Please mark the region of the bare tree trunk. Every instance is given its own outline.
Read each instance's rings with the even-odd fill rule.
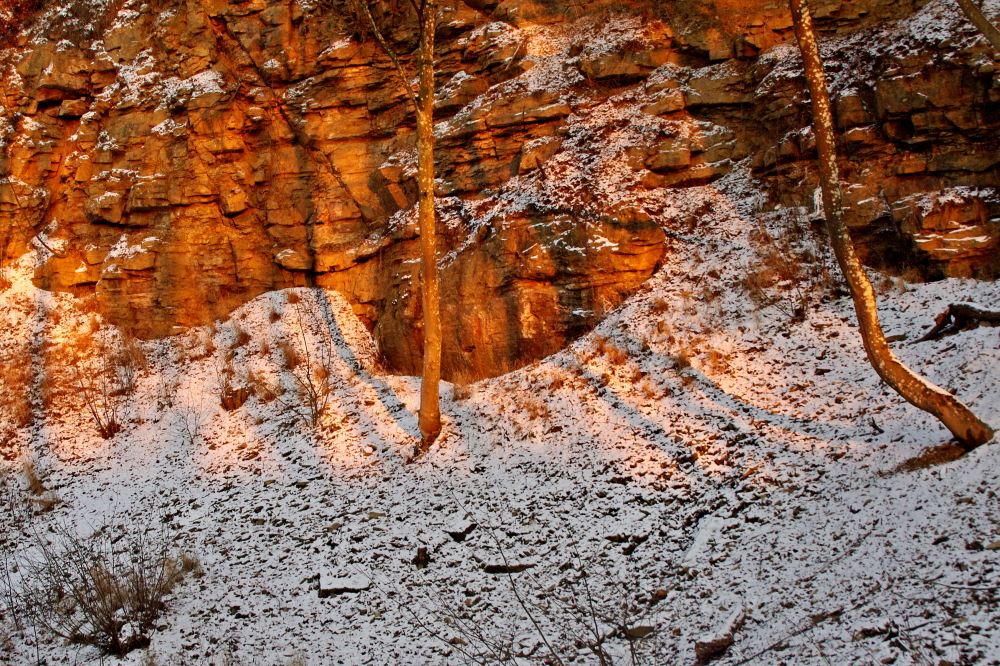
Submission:
[[[423,369],[419,418],[419,427],[422,437],[420,450],[425,450],[436,439],[441,429],[439,401],[439,386],[441,370],[442,339],[439,304],[439,286],[436,241],[433,104],[434,106],[434,49],[437,0],[426,0],[422,7],[419,52],[418,56],[419,84],[417,100],[418,209],[421,243],[421,277],[423,320]]]
[[[812,102],[814,125],[819,155],[819,169],[827,227],[838,263],[845,277],[854,303],[864,347],[871,363],[880,377],[907,401],[939,418],[967,450],[991,440],[994,431],[952,395],[916,374],[897,359],[887,344],[878,319],[874,290],[856,254],[844,219],[830,100],[811,15],[805,0],[789,0]]]
[[[442,338],[440,316],[436,235],[433,108],[434,102],[434,49],[438,0],[413,1],[420,23],[420,41],[418,51],[418,92],[414,95],[411,84],[397,55],[380,31],[369,6],[369,0],[353,0],[350,4],[357,19],[367,22],[379,44],[393,63],[405,90],[415,109],[417,121],[418,185],[418,214],[421,242],[421,280],[423,323],[423,361],[419,415],[418,422],[422,440],[414,452],[418,455],[427,449],[439,435],[441,428],[439,393],[441,370]]]
[[[971,0],[955,0],[971,23],[979,30],[992,46],[995,50],[1000,51],[1000,31],[988,20],[979,7]]]

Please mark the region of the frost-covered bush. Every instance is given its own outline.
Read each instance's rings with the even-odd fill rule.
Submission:
[[[1,583],[9,613],[27,626],[69,641],[96,646],[107,653],[121,655],[147,645],[156,620],[164,609],[167,597],[186,572],[200,572],[197,559],[173,554],[166,533],[129,526],[106,524],[88,536],[81,536],[73,527],[55,524],[48,532],[38,533],[27,548],[5,558],[6,575]]]

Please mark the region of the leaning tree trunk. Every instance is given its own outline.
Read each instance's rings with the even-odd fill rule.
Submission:
[[[952,395],[916,374],[897,359],[887,344],[878,319],[874,290],[856,254],[844,220],[831,109],[824,72],[811,15],[805,0],[789,0],[812,102],[814,127],[819,155],[819,170],[827,227],[838,263],[845,277],[854,303],[864,347],[871,363],[880,377],[906,400],[940,419],[967,450],[991,440],[994,431]]]
[[[971,0],[956,0],[959,6],[969,20],[983,35],[989,42],[995,50],[1000,51],[1000,31],[988,20],[979,7]]]
[[[419,416],[419,427],[422,437],[420,449],[426,449],[440,433],[441,423],[439,400],[439,386],[441,370],[442,339],[439,302],[439,286],[436,243],[436,235],[433,115],[434,95],[434,49],[437,0],[429,0],[423,4],[418,60],[419,74],[419,90],[417,100],[417,131],[419,220],[421,243],[421,275],[423,322],[423,367]]]

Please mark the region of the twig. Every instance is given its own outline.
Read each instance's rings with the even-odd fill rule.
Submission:
[[[552,657],[559,666],[564,666],[563,662],[552,647],[526,602],[522,597],[516,585],[503,547],[492,526],[488,521],[485,521],[487,532],[496,545],[505,567],[512,591],[521,607],[525,612],[536,631]],[[449,487],[448,491],[452,498],[462,511],[471,514]]]
[[[364,14],[367,19],[373,34],[385,53],[390,58],[400,78],[400,80],[409,98],[415,109],[419,108],[418,101],[407,76],[395,51],[388,43],[380,31],[372,14],[367,0],[356,0],[356,4],[360,6]],[[419,17],[422,13],[413,5]]]

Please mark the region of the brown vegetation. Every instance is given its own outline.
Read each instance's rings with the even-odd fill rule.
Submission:
[[[0,453],[9,448],[15,430],[31,425],[34,419],[32,400],[34,380],[34,368],[29,350],[26,346],[16,347],[12,354],[0,356]]]
[[[191,555],[173,556],[167,534],[151,532],[140,526],[104,524],[89,537],[83,537],[71,526],[54,524],[44,536],[36,535],[33,548],[5,563],[6,570],[18,570],[20,581],[15,585],[9,577],[2,577],[3,597],[11,615],[24,625],[74,643],[93,645],[107,653],[121,655],[147,645],[156,620],[165,608],[167,596],[187,572],[198,576],[201,562]]]

